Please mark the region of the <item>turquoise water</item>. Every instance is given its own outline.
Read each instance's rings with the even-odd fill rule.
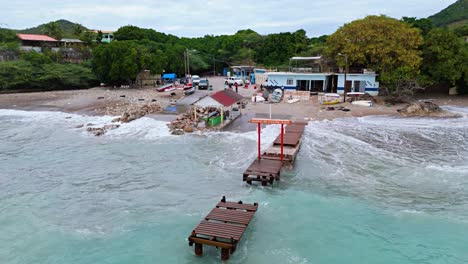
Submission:
[[[105,124],[113,117],[88,117],[55,112],[26,112],[0,109],[0,263],[220,263],[218,250],[206,247],[202,258],[194,256],[192,247],[188,246],[187,236],[224,194],[229,199],[260,203],[260,208],[229,263],[468,263],[468,116],[468,108],[448,108],[466,115],[458,119],[434,119],[379,117],[352,118],[311,123],[306,129],[304,140],[295,168],[282,171],[282,181],[273,187],[247,186],[242,181],[242,172],[256,156],[256,132],[238,133],[211,133],[204,135],[170,136],[164,123],[146,118],[127,124],[99,138],[88,135],[84,128],[75,128],[82,123]],[[273,140],[280,129],[274,125],[263,129],[264,148]]]

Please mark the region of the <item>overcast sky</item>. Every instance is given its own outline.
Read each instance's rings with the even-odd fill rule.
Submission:
[[[133,0],[77,0],[73,1],[61,0],[38,0],[33,1],[15,0],[0,0],[2,11],[0,17],[0,27],[19,29],[27,28],[58,19],[65,19],[79,23],[91,29],[115,30],[124,25],[132,25],[148,28],[152,28],[158,31],[179,36],[192,37],[208,35],[233,34],[240,29],[252,29],[261,34],[275,33],[305,29],[309,37],[331,34],[340,26],[355,19],[362,18],[368,15],[385,14],[392,17],[399,18],[406,16],[422,18],[437,13],[457,0],[301,0],[274,0],[264,1],[240,0],[236,1],[228,0]]]

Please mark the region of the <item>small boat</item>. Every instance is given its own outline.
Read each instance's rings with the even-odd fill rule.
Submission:
[[[365,93],[361,92],[350,92],[346,93],[347,96],[352,97],[357,97],[365,95]]]
[[[192,84],[193,83],[190,83],[186,84],[183,88],[184,91],[188,90],[192,90],[190,89],[194,88]]]
[[[195,91],[195,87],[191,87],[190,89],[184,91],[185,96],[186,95],[190,95],[194,93]]]
[[[353,101],[351,104],[360,106],[371,107],[373,106],[373,102],[372,101],[364,100],[360,100],[358,101]]]
[[[167,84],[165,85],[164,85],[160,87],[156,88],[156,91],[161,92],[165,92],[172,91],[176,89],[173,85],[174,84]]]
[[[325,105],[332,105],[336,104],[341,103],[340,96],[339,94],[335,93],[327,93],[320,97],[320,104]]]

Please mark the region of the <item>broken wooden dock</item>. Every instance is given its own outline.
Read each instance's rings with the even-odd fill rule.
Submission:
[[[243,204],[242,201],[236,202],[227,202],[224,195],[222,199],[192,232],[188,238],[190,247],[191,246],[195,245],[195,254],[200,257],[203,253],[203,245],[208,245],[221,248],[221,259],[225,260],[229,259],[230,254],[234,253],[237,247],[237,245],[258,208],[258,204]]]
[[[283,165],[293,165],[300,148],[303,133],[307,124],[306,122],[289,122],[287,126],[285,127],[283,136],[280,133],[271,146],[260,156],[255,160],[252,163],[243,174],[243,180],[250,184],[254,181],[260,181],[264,187],[267,183],[273,184],[274,180],[280,180],[280,173]],[[281,123],[286,121],[280,120]]]
[[[250,184],[254,181],[260,181],[264,187],[268,183],[273,184],[273,180],[280,180],[280,173],[282,165],[282,161],[278,160],[260,159],[255,159],[251,165],[247,169],[243,174],[243,180]]]

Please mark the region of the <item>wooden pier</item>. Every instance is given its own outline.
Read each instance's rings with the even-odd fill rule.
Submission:
[[[274,180],[280,180],[280,172],[283,165],[293,165],[300,148],[302,137],[307,122],[294,122],[287,120],[265,120],[257,119],[250,122],[253,123],[258,123],[258,130],[259,134],[258,138],[259,146],[258,145],[259,154],[258,158],[252,162],[252,163],[243,174],[243,180],[250,184],[254,181],[260,181],[264,187],[269,183],[273,184]],[[260,123],[277,124],[282,124],[281,132],[270,147],[260,155]],[[287,124],[284,130],[283,126],[284,124]]]
[[[258,204],[243,204],[241,200],[237,203],[233,202],[227,202],[224,195],[222,199],[192,232],[188,238],[190,247],[191,246],[195,245],[195,254],[200,257],[203,253],[203,245],[208,245],[221,248],[221,259],[225,260],[229,259],[230,254],[234,253],[237,247],[237,245],[258,208]]]
[[[266,186],[268,182],[272,185],[274,180],[280,180],[280,173],[282,165],[282,161],[280,160],[256,159],[247,169],[243,174],[243,180],[250,184],[254,181],[258,181],[262,182],[262,186]]]

